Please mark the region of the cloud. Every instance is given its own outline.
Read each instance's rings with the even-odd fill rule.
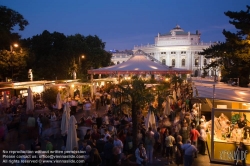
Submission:
[[[234,29],[234,26],[230,24],[223,24],[221,25],[212,25],[203,29],[200,30],[200,32],[204,33],[205,32],[218,31],[218,29],[221,33],[223,29],[230,30]]]

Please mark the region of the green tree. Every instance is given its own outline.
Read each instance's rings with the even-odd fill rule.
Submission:
[[[131,100],[132,114],[133,135],[133,147],[136,148],[137,144],[137,137],[138,129],[137,116],[140,109],[141,108],[147,104],[152,103],[150,102],[154,101],[154,97],[152,93],[150,93],[150,90],[146,88],[145,82],[141,79],[135,76],[135,77],[132,78],[130,82],[125,81],[119,84],[119,88],[121,88],[124,94],[124,95],[128,95]]]
[[[24,71],[26,67],[27,54],[27,50],[25,48],[21,48],[20,41],[19,43],[20,37],[19,33],[14,32],[14,28],[19,27],[19,31],[23,31],[28,24],[28,21],[24,19],[22,15],[15,11],[6,7],[7,6],[0,6],[0,60],[0,80],[4,80],[7,77],[11,78],[15,80],[18,78],[18,80],[24,78],[24,75],[27,79],[27,70],[24,74]],[[18,48],[14,48],[12,44],[18,44],[19,46]]]
[[[27,79],[27,71],[24,76],[23,72],[26,68],[27,51],[19,48],[17,48],[16,51],[14,51],[0,50],[0,79],[4,80],[4,78],[8,77],[12,77],[12,78],[14,81],[21,78],[22,79],[24,79],[24,77]]]
[[[104,49],[106,45],[96,36],[88,36],[86,37],[80,34],[65,36],[64,34],[57,32],[50,33],[50,32],[45,30],[42,34],[34,36],[30,38],[23,40],[25,47],[30,48],[30,58],[28,62],[28,68],[32,68],[34,72],[34,79],[42,79],[42,78],[51,80],[52,79],[73,79],[72,74],[74,70],[77,74],[77,78],[87,78],[87,72],[91,67],[95,68],[109,66],[111,59],[111,54],[107,53]],[[86,58],[81,59],[82,54]]]
[[[212,63],[208,64],[204,69],[210,69],[215,70],[220,69],[221,71],[222,77],[227,79],[230,78],[239,78],[239,85],[243,87],[247,87],[249,82],[250,69],[250,6],[246,6],[248,10],[244,11],[236,12],[229,11],[225,12],[225,15],[232,19],[228,22],[233,25],[234,25],[237,30],[238,31],[234,33],[229,31],[223,30],[223,34],[227,41],[220,43],[216,44],[204,50],[200,54],[205,56],[207,58],[211,58],[213,59]]]
[[[14,27],[18,26],[20,31],[24,30],[26,25],[28,25],[28,21],[24,19],[22,15],[16,11],[13,10],[8,8],[5,6],[0,6],[0,46],[0,50],[6,49],[4,50],[9,50],[11,44],[19,41],[20,37],[17,33],[13,33]]]
[[[58,92],[59,91],[55,88],[48,88],[50,89],[46,89],[43,93],[42,91],[42,97],[43,101],[47,104],[51,104],[56,103],[56,99]]]
[[[34,79],[50,79],[48,80],[55,79],[67,79],[68,73],[68,69],[72,58],[66,53],[67,47],[66,42],[67,38],[64,34],[56,32],[52,33],[51,33],[47,31],[43,31],[43,33],[39,35],[34,36],[31,38],[25,39],[22,41],[25,47],[29,48],[30,58],[28,61],[28,68],[34,69],[33,70]]]

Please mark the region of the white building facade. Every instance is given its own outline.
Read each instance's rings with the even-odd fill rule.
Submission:
[[[128,59],[132,57],[133,53],[133,51],[131,50],[126,50],[122,51],[116,50],[112,50],[110,51],[112,54],[111,61],[115,64],[119,64],[124,62],[128,60]]]
[[[197,54],[212,45],[212,43],[205,43],[201,42],[200,38],[201,34],[197,31],[193,34],[189,32],[185,32],[178,24],[176,27],[172,29],[169,33],[165,34],[158,34],[155,38],[155,44],[151,45],[134,46],[134,51],[141,50],[152,57],[154,60],[159,62],[168,66],[172,66],[177,68],[181,68],[185,69],[192,70],[194,76],[201,76],[203,72],[202,67],[207,64],[211,62],[211,59],[207,59],[203,56]],[[208,75],[212,76],[215,75],[215,70],[208,70]]]

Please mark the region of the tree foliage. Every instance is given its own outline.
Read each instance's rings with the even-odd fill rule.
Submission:
[[[56,103],[56,99],[58,91],[56,88],[48,88],[50,89],[46,89],[43,93],[42,91],[42,100],[47,104],[51,104]]]
[[[137,145],[137,137],[138,125],[137,118],[138,112],[140,109],[142,107],[154,101],[154,96],[150,91],[150,89],[147,89],[144,81],[136,76],[134,76],[133,78],[132,76],[131,82],[125,81],[121,83],[120,82],[119,88],[121,88],[124,94],[130,96],[132,109],[132,115],[133,133],[133,140],[134,146],[132,147],[136,147]]]
[[[25,71],[26,68],[27,52],[26,50],[23,50],[19,48],[17,48],[16,51],[11,52],[11,51],[4,50],[0,50],[0,80],[3,80],[7,77],[13,77],[13,79],[14,81],[18,79],[20,80],[20,79],[22,80],[24,76],[27,78],[27,72],[25,73],[22,72]]]
[[[223,79],[234,78],[239,78],[239,85],[246,88],[249,82],[250,69],[249,71],[250,65],[250,10],[250,6],[248,6],[246,11],[235,12],[229,11],[225,12],[225,15],[232,19],[228,22],[233,25],[234,25],[237,30],[238,31],[234,33],[229,31],[223,30],[223,34],[227,41],[220,43],[216,44],[204,50],[200,54],[205,56],[207,58],[211,58],[214,60],[204,68],[208,69],[212,68],[213,69],[220,68],[222,75]]]
[[[57,32],[50,33],[50,32],[45,30],[42,34],[34,36],[30,38],[23,40],[25,47],[29,48],[30,53],[32,58],[29,60],[28,67],[33,69],[34,73],[34,79],[68,79],[72,78],[73,71],[77,72],[77,78],[87,78],[87,72],[91,67],[95,68],[107,66],[110,64],[111,59],[111,55],[104,50],[105,46],[104,42],[96,36],[84,36],[80,34],[65,36],[64,34]],[[85,59],[81,59],[82,55],[84,55]]]
[[[17,33],[13,33],[14,27],[18,26],[20,31],[24,30],[26,25],[28,25],[28,21],[24,19],[24,17],[16,11],[13,10],[8,8],[5,6],[0,6],[0,46],[0,50],[4,49],[8,50],[11,44],[12,43],[17,42],[20,38],[20,37]]]
[[[87,72],[91,67],[96,68],[107,66],[111,64],[111,54],[105,51],[105,43],[97,36],[85,36],[78,34],[66,36],[62,33],[56,32],[51,33],[45,29],[42,33],[29,38],[20,40],[20,35],[13,32],[17,26],[21,32],[28,25],[28,21],[24,19],[22,15],[15,11],[4,6],[0,6],[0,54],[1,62],[0,80],[2,80],[13,75],[14,79],[18,77],[18,81],[28,80],[27,75],[28,68],[33,70],[33,79],[36,80],[45,79],[49,80],[62,79],[72,79],[73,70],[77,73],[77,78],[81,78],[83,80],[87,80]],[[16,52],[11,51],[10,46],[15,43],[19,43],[19,49],[23,49],[22,53],[15,51]],[[85,59],[79,58],[84,54]]]
[[[19,43],[20,37],[19,33],[14,32],[15,28],[15,27],[19,27],[19,31],[23,31],[28,24],[28,21],[24,19],[22,15],[18,13],[18,12],[8,8],[5,6],[0,6],[0,79],[1,81],[5,80],[6,77],[13,77],[14,80],[20,79],[23,80],[22,77],[26,76],[27,79],[27,70],[25,73],[24,71],[26,67],[27,54],[27,50],[20,47],[16,48],[15,48],[11,46],[15,43]]]

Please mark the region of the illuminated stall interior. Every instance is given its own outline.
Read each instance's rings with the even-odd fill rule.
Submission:
[[[249,138],[250,132],[250,103],[243,103],[244,107],[249,109],[214,109],[212,115],[214,118],[208,124],[208,139],[207,141],[210,158],[211,161],[218,162],[229,163],[233,163],[235,155],[234,154],[235,151],[240,142],[243,142],[246,147],[247,152],[246,159],[246,163],[250,165],[250,154],[249,156],[250,148],[250,136]]]

